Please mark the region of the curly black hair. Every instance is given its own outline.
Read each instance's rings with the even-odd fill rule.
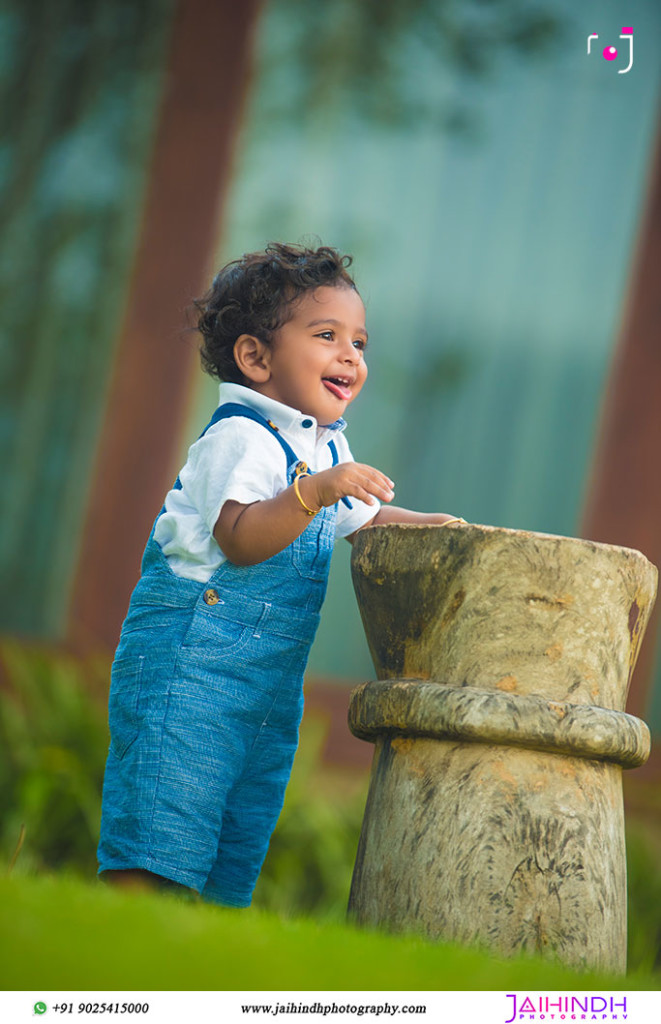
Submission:
[[[241,334],[252,334],[269,346],[272,342],[274,333],[290,319],[292,305],[302,293],[323,286],[342,286],[357,287],[346,269],[352,262],[352,257],[325,245],[315,249],[303,246],[273,242],[267,245],[264,251],[249,253],[227,264],[216,276],[208,293],[192,303],[198,313],[197,328],[203,337],[200,352],[203,369],[212,376],[227,382],[244,383],[243,375],[235,363],[233,352],[235,342]]]

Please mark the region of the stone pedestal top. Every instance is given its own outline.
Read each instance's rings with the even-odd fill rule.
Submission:
[[[396,524],[360,530],[353,546],[352,573],[368,642],[379,679],[414,679],[461,687],[623,711],[641,639],[650,616],[657,585],[657,570],[639,551],[586,540],[479,525],[421,526]]]

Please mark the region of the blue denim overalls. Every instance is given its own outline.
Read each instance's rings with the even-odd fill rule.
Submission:
[[[323,509],[291,545],[265,562],[243,568],[225,560],[205,584],[174,575],[152,531],[144,553],[140,579],[134,590],[112,667],[109,712],[111,740],[104,783],[98,870],[141,868],[196,890],[207,900],[237,907],[248,906],[281,808],[297,744],[303,705],[303,674],[325,594],[333,542],[336,506]],[[203,433],[224,416],[241,415],[257,420],[278,439],[286,456],[288,484],[294,479],[298,458],[270,422],[243,405],[222,404]],[[336,445],[330,441],[334,465],[337,461]]]

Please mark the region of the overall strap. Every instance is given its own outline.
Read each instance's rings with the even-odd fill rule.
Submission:
[[[332,458],[332,466],[338,465],[338,455],[337,448],[333,439],[328,442],[328,447],[330,450]],[[341,499],[343,504],[349,509],[352,510],[353,506],[349,498],[345,496]]]
[[[200,438],[214,425],[221,420],[235,416],[241,416],[252,420],[262,425],[274,436],[281,446],[286,456],[288,472],[299,461],[298,457],[281,435],[278,429],[272,422],[262,415],[249,407],[238,403],[225,403],[216,409],[210,421],[201,433]],[[331,454],[333,467],[339,462],[337,450],[334,440],[330,440],[328,444]],[[343,497],[342,502],[350,509],[354,508],[347,497]],[[178,476],[172,489],[181,489],[182,485]]]
[[[250,408],[239,403],[225,403],[217,408],[207,426],[200,437],[212,426],[223,419],[235,416],[241,416],[252,420],[264,426],[276,439],[282,447],[286,457],[288,469],[299,461],[298,457],[281,435],[277,427],[269,420],[261,414]]]
[[[266,428],[276,439],[282,447],[286,457],[288,470],[300,460],[280,434],[278,428],[263,416],[252,409],[239,403],[225,403],[216,409],[211,419],[199,436],[198,440],[205,435],[209,429],[221,420],[235,416],[240,416],[253,420]],[[172,489],[177,490],[183,488],[178,475]]]

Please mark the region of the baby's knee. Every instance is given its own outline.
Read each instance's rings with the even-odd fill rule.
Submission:
[[[168,878],[143,869],[109,869],[102,872],[99,877],[102,881],[129,891],[154,891],[163,892],[189,899],[195,899],[199,896],[195,891]]]

